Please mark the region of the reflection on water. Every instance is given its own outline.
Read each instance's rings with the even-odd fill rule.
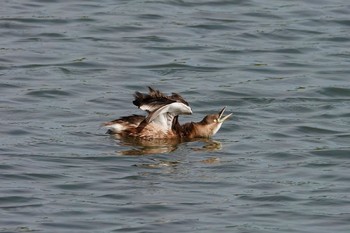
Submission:
[[[214,151],[219,150],[223,147],[222,146],[221,142],[209,139],[203,139],[201,140],[197,140],[200,142],[204,142],[205,144],[201,147],[192,147],[191,149],[195,151]]]
[[[174,168],[181,162],[179,161],[175,161],[159,160],[154,159],[151,161],[153,161],[152,163],[148,163],[136,164],[135,166],[139,167],[148,168],[155,168],[170,167]]]
[[[143,163],[134,165],[137,167],[148,168],[162,168],[166,167],[175,168],[182,162],[177,160],[175,161],[170,160],[166,160],[150,159],[153,161],[150,163]],[[216,157],[209,157],[211,158],[204,159],[199,161],[200,163],[207,164],[216,164],[220,163],[220,158]]]
[[[222,149],[222,144],[218,141],[213,140],[208,138],[200,138],[184,140],[178,139],[143,139],[132,137],[122,138],[117,135],[111,135],[111,137],[118,141],[119,144],[125,147],[131,147],[131,149],[119,151],[118,150],[118,154],[125,155],[134,155],[138,156],[143,155],[157,154],[168,153],[175,151],[181,143],[197,142],[201,145],[195,145],[190,147],[191,150],[196,151],[214,151]]]

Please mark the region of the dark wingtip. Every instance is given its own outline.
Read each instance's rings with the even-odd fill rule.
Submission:
[[[135,106],[140,107],[140,105],[141,105],[144,98],[144,95],[141,93],[137,91],[134,93],[134,98],[135,98],[133,102],[132,102]]]
[[[134,98],[133,104],[138,107],[139,107],[145,104],[155,103],[159,103],[168,104],[174,102],[181,102],[188,106],[189,106],[188,102],[184,100],[182,96],[180,94],[176,93],[172,93],[171,97],[166,95],[165,94],[158,90],[148,85],[149,93],[145,94],[141,93],[137,91],[134,94],[135,100]]]
[[[105,134],[112,134],[112,130],[108,129]]]
[[[171,98],[175,100],[183,103],[188,106],[189,106],[189,104],[180,94],[176,93],[172,93],[172,94]]]

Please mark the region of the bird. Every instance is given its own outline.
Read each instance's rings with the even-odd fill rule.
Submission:
[[[179,115],[191,115],[193,112],[187,101],[178,93],[173,93],[170,95],[166,95],[160,91],[151,87],[148,87],[149,92],[147,94],[136,91],[134,95],[134,99],[133,104],[142,110],[146,111],[147,115],[141,115],[135,114],[128,116],[124,116],[108,122],[102,123],[102,126],[107,129],[107,134],[115,135],[119,138],[135,138],[143,140],[160,139],[173,139],[188,140],[198,138],[209,138],[216,134],[223,124],[233,113],[224,116],[224,114],[226,107],[222,108],[218,113],[206,115],[200,122],[189,122],[181,125],[179,122]]]

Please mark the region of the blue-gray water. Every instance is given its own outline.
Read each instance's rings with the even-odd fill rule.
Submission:
[[[0,232],[245,232],[273,233],[290,232],[317,233],[350,232],[350,81],[350,7],[347,0],[267,1],[214,0],[210,1],[179,0],[159,1],[99,1],[95,0],[83,1],[15,0],[1,2],[0,11]],[[143,113],[132,105],[133,91],[147,91],[146,86],[153,86],[167,93],[178,92],[189,101],[194,112],[192,116],[181,117],[182,122],[200,120],[205,114],[219,111],[224,105],[233,115],[212,140],[188,142],[169,148],[143,148],[116,140],[106,135],[100,124],[123,115]]]

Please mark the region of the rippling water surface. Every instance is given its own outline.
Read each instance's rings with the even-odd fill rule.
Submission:
[[[350,126],[350,35],[350,7],[347,0],[323,1],[219,1],[110,1],[80,1],[14,0],[2,2],[0,10],[0,117],[0,232],[277,232],[349,232],[350,228]],[[104,130],[99,128],[100,123],[121,116],[140,112],[131,104],[133,91],[146,91],[146,86],[153,86],[167,93],[178,92],[189,101],[194,111],[194,115],[181,117],[181,121],[199,121],[205,114],[217,112],[224,106],[234,114],[213,139],[189,142],[176,145],[144,148],[106,136]]]

